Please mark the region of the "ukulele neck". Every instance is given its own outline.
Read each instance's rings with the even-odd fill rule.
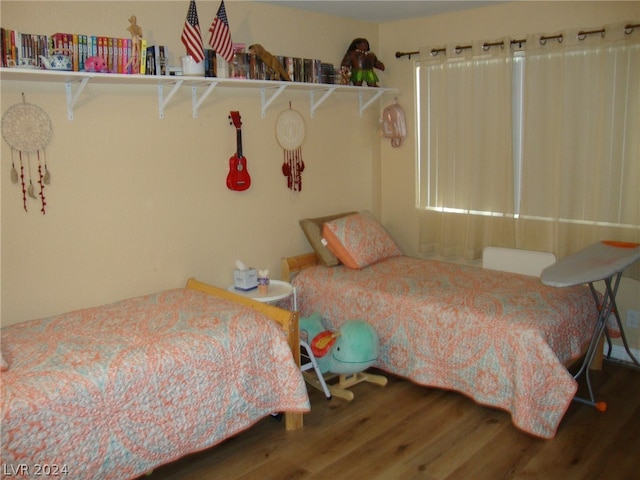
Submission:
[[[238,159],[243,157],[242,148],[242,136],[241,129],[237,127],[236,131],[237,141],[237,155]]]

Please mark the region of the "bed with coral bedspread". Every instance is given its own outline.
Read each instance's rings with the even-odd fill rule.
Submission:
[[[396,255],[358,269],[336,266],[314,265],[314,253],[282,260],[285,276],[299,270],[293,279],[302,317],[319,311],[330,329],[335,329],[347,319],[364,319],[374,326],[380,337],[379,358],[374,366],[423,385],[461,392],[481,404],[509,411],[514,425],[530,434],[544,438],[554,437],[563,416],[577,389],[577,383],[564,365],[579,356],[591,336],[597,315],[590,291],[587,287],[555,288],[542,285],[537,277],[487,270],[477,267]]]
[[[15,324],[2,329],[2,355],[9,368],[1,373],[2,466],[6,474],[55,475],[80,479],[134,478],[187,454],[207,448],[247,428],[272,412],[308,412],[309,402],[305,385],[282,327],[264,314],[278,311],[294,323],[288,327],[297,332],[297,314],[236,298],[225,291],[190,279],[187,289],[174,289],[43,319]]]

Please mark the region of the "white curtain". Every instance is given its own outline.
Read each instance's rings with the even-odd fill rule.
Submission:
[[[421,210],[420,243],[423,251],[470,258],[479,257],[484,246],[493,245],[553,252],[560,258],[603,239],[640,242],[640,27],[631,23],[580,31],[566,31],[551,35],[531,34],[520,42],[504,39],[504,47],[482,48],[482,41],[459,53],[450,46],[433,58],[431,48],[423,49],[416,67],[419,120],[418,205]]]
[[[473,259],[479,256],[485,244],[500,244],[506,246],[500,238],[504,229],[510,231],[513,240],[513,221],[514,205],[511,118],[512,59],[508,40],[495,42],[495,46],[487,47],[479,42],[469,45],[447,45],[446,50],[435,54],[429,49],[423,50],[416,70],[419,108],[419,203],[421,210],[420,247],[422,252]]]
[[[627,28],[623,25],[610,25],[583,35],[578,31],[563,32],[561,37],[545,39],[541,34],[527,37],[524,91],[524,117],[522,192],[517,244],[525,248],[550,251],[561,257],[574,252],[596,241],[607,239],[640,242],[640,30]]]

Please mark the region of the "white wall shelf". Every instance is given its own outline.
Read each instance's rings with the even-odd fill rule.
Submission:
[[[265,117],[269,107],[284,91],[297,91],[308,92],[310,100],[310,116],[314,117],[319,106],[335,93],[344,93],[357,96],[360,115],[385,93],[397,93],[397,89],[348,86],[340,85],[224,78],[208,77],[174,76],[130,75],[102,73],[37,70],[8,68],[0,68],[0,78],[5,81],[64,83],[67,102],[68,119],[73,120],[75,107],[86,86],[90,83],[104,85],[143,85],[156,86],[158,90],[158,100],[159,118],[164,118],[165,109],[175,94],[182,88],[192,88],[192,118],[197,118],[198,110],[214,89],[225,88],[248,88],[260,91],[262,117]]]

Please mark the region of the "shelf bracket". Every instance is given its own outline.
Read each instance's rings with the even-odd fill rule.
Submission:
[[[164,99],[164,84],[160,83],[158,86],[159,104],[159,116],[161,119],[164,118],[164,109],[168,103],[178,90],[182,84],[184,80],[178,80],[171,86],[171,90],[170,90],[167,95]]]
[[[365,110],[376,100],[384,93],[384,90],[380,90],[373,94],[373,95],[368,101],[364,102],[364,92],[359,93],[359,111],[360,117],[362,117]]]
[[[310,91],[310,114],[311,118],[314,118],[315,110],[335,91],[337,87],[331,87],[324,91],[321,97],[315,102],[315,91],[313,90]]]
[[[197,118],[199,108],[205,100],[210,94],[213,90],[218,84],[218,82],[211,82],[198,100],[197,93],[197,87],[192,85],[192,91],[193,119]]]
[[[285,89],[288,86],[286,85],[281,85],[276,88],[274,93],[267,99],[266,92],[267,88],[261,88],[261,99],[262,109],[261,113],[263,118],[266,116],[266,112],[268,108],[271,104]]]
[[[68,120],[74,120],[74,108],[81,94],[89,80],[89,77],[84,77],[78,82],[65,82],[65,86],[67,101],[67,106]],[[73,93],[72,84],[75,83],[79,83],[78,87],[76,90],[75,94]]]

